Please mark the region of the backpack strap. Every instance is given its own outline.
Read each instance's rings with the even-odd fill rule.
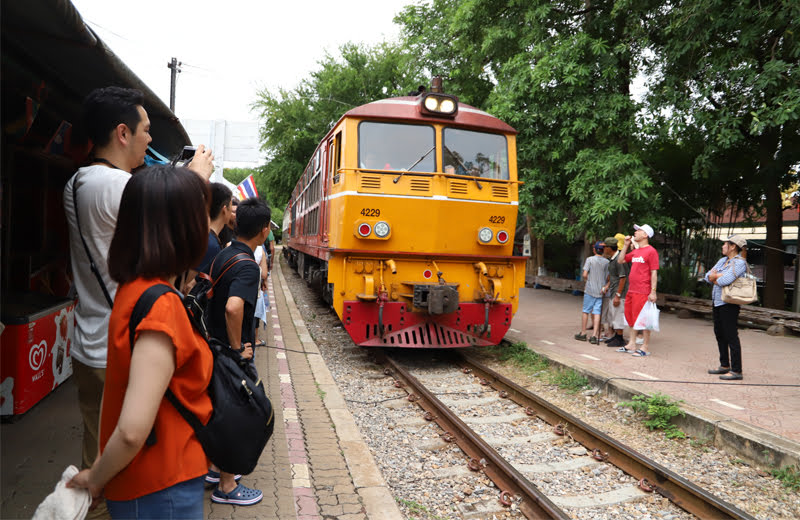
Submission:
[[[136,302],[129,321],[129,334],[131,351],[133,350],[135,338],[135,333],[136,329],[140,323],[149,313],[156,301],[164,294],[171,292],[180,295],[175,289],[165,284],[158,284],[152,286],[145,291]],[[192,428],[196,432],[204,427],[201,421],[180,402],[171,390],[168,387],[165,393],[166,399],[171,403]],[[145,443],[148,447],[154,445],[157,440],[154,426]]]
[[[217,284],[233,266],[243,261],[249,261],[256,263],[254,259],[250,257],[247,253],[242,252],[237,254],[229,259],[223,266],[220,274],[213,278],[208,275],[202,277],[212,280],[212,285],[206,294],[209,299],[213,297],[214,290]],[[213,276],[213,265],[217,258],[216,256],[209,270],[209,274]]]

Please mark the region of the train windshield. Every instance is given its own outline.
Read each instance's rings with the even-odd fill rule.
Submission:
[[[430,126],[373,122],[365,122],[359,124],[359,167],[366,169],[435,172],[435,151],[434,128]]]
[[[485,133],[455,128],[445,128],[443,136],[443,154],[444,172],[449,173],[474,176],[492,179],[509,180],[509,167],[507,141],[503,135]]]

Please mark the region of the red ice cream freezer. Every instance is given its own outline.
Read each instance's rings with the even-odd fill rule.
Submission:
[[[0,337],[0,415],[14,415],[24,413],[68,378],[72,373],[70,350],[73,338],[75,301],[36,293],[4,293],[2,299],[2,322],[6,326]]]

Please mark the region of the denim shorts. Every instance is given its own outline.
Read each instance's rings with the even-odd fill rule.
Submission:
[[[113,520],[130,519],[142,519],[189,520],[200,519],[204,517],[204,477],[198,477],[132,500],[118,501],[106,500],[109,512]]]
[[[601,314],[603,299],[602,297],[593,297],[588,294],[584,293],[583,306],[583,313],[600,315]]]

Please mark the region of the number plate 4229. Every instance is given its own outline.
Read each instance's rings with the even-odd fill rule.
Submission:
[[[361,215],[367,217],[380,217],[381,212],[380,209],[376,208],[363,208],[360,212]]]
[[[503,224],[505,221],[505,216],[490,216],[489,221],[490,223],[497,224]]]

